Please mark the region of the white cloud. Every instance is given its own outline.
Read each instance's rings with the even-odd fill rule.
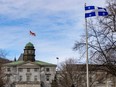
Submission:
[[[77,0],[0,0],[0,20],[2,20],[0,23],[0,35],[3,35],[0,39],[1,43],[0,44],[0,48],[7,49],[11,52],[9,57],[13,59],[16,54],[17,58],[22,51],[23,53],[23,49],[26,43],[30,41],[34,44],[35,44],[36,50],[37,55],[36,56],[38,59],[43,60],[54,63],[54,60],[56,64],[56,60],[55,57],[59,57],[61,62],[62,61],[66,59],[64,58],[73,57],[77,57],[80,55],[76,53],[78,52],[73,52],[72,49],[74,43],[76,39],[79,39],[79,35],[84,31],[84,3],[86,2],[88,6],[89,5],[104,6],[104,1],[106,0],[99,1],[101,0],[91,0],[87,1]],[[29,34],[29,30],[35,31],[34,32],[38,35],[35,37],[30,37]]]

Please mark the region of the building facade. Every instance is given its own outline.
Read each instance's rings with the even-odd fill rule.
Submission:
[[[33,44],[29,42],[30,43],[27,43],[24,49],[24,53],[19,57],[18,61],[13,61],[15,62],[8,63],[4,65],[5,67],[5,71],[7,82],[6,87],[51,87],[51,83],[54,78],[56,71],[56,65],[54,64],[49,63],[41,61],[35,59],[35,49]]]
[[[54,80],[54,84],[53,85],[57,85],[55,84],[59,85],[57,87],[86,87],[87,83],[86,78],[86,65],[84,64],[67,64],[63,66],[64,67],[59,70],[60,71],[55,72],[58,73],[55,75],[57,75],[56,77],[57,81]],[[93,64],[89,64],[89,87],[116,87],[116,76],[115,76],[111,74],[104,70],[106,70],[106,66],[102,65]],[[55,87],[57,86],[53,86]]]

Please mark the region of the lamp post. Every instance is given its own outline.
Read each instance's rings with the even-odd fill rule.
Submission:
[[[58,71],[58,67],[59,61],[59,57],[56,57],[57,61],[57,66],[56,70]]]

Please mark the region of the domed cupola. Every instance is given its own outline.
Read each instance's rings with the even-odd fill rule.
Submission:
[[[34,45],[30,42],[28,43],[27,43],[24,50],[23,59],[25,61],[29,61],[34,62],[35,60],[35,52]]]

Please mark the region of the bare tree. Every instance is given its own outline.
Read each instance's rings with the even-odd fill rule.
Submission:
[[[58,86],[53,86],[56,87],[73,87],[71,86],[78,87],[85,87],[86,85],[86,65],[84,64],[78,64],[78,62],[75,62],[78,60],[74,59],[70,59],[72,58],[68,59],[60,64],[59,69],[59,71],[57,73],[57,82]],[[106,79],[107,73],[101,70],[100,71],[100,67],[101,67],[103,66],[95,65],[89,65],[90,69],[89,68],[90,73],[89,71],[90,83],[90,87],[94,87],[96,84],[97,83],[99,82],[100,84],[104,82]]]
[[[74,84],[75,85],[77,85],[78,82],[78,86],[79,85],[78,81],[80,80],[84,80],[86,79],[82,79],[79,77],[83,74],[81,71],[81,74],[78,70],[77,72],[78,69],[76,68],[79,68],[74,65],[77,64],[77,60],[75,59],[70,59],[72,58],[65,60],[67,61],[62,62],[58,68],[59,71],[57,72],[58,82],[59,86],[57,87],[70,87]],[[83,87],[84,83],[82,86],[80,86],[78,87]]]
[[[52,80],[51,87],[59,87],[58,84],[57,72],[54,78],[54,80]]]
[[[91,63],[102,64],[106,66],[108,68],[102,68],[102,70],[104,70],[116,76],[116,1],[114,0],[111,0],[107,1],[107,8],[109,12],[109,15],[104,17],[98,17],[94,19],[93,18],[88,20],[88,24],[87,22],[88,28],[88,33],[89,33],[88,37],[88,41],[89,45],[88,43],[89,53],[89,58],[91,61]],[[82,56],[84,54],[86,50],[85,49],[85,44],[86,46],[85,39],[86,38],[83,38],[84,37],[86,36],[84,35],[81,40],[76,42],[74,48],[74,50],[77,50],[82,52]]]
[[[1,49],[0,50],[0,87],[4,87],[4,86],[6,83],[5,76],[6,76],[4,72],[3,64],[6,63],[11,62],[7,59],[5,59],[7,54],[7,52],[5,50]]]

